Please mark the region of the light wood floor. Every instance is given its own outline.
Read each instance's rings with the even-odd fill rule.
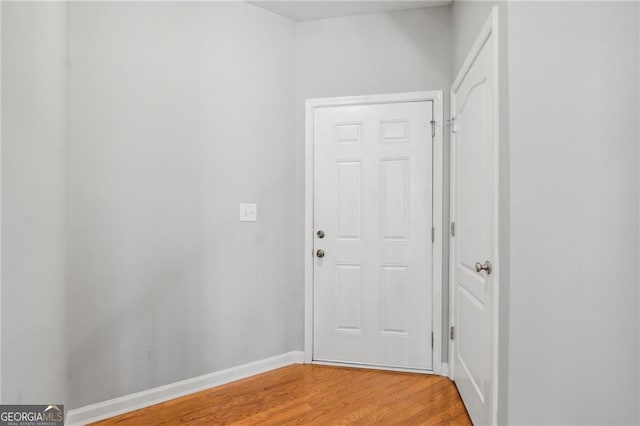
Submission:
[[[444,377],[427,375],[313,365],[293,365],[193,394],[106,420],[98,424],[113,425],[219,424],[256,425],[295,424],[306,425],[368,424],[437,425],[472,425],[453,382]]]

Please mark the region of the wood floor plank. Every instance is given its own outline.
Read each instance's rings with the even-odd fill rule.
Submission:
[[[313,365],[293,365],[172,400],[96,423],[98,425],[177,425],[182,424],[205,425],[391,425],[472,425],[455,386],[447,377],[374,370]]]

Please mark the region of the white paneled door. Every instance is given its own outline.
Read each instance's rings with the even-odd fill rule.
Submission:
[[[313,360],[428,370],[432,369],[432,138],[433,101],[334,106],[313,109],[314,185],[313,349]]]
[[[451,195],[451,215],[454,230],[451,242],[451,273],[450,278],[454,306],[452,322],[454,326],[451,361],[454,380],[470,415],[475,425],[495,424],[495,401],[496,384],[495,376],[496,302],[497,268],[497,138],[495,64],[496,63],[494,37],[491,26],[487,25],[470,58],[453,86],[451,99],[453,120],[451,146]]]

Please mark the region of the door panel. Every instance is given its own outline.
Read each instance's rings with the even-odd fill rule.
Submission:
[[[337,219],[338,225],[337,234],[337,238],[342,239],[359,239],[361,226],[360,222],[361,218],[361,211],[360,207],[361,199],[361,161],[336,161],[338,201],[337,202]]]
[[[362,290],[361,285],[361,267],[358,265],[336,265],[336,330],[343,332],[360,332],[361,306],[361,300],[360,295]]]
[[[408,166],[409,162],[406,158],[396,160],[382,160],[380,165],[381,175],[380,179],[382,192],[381,197],[381,222],[382,226],[381,235],[384,240],[407,240],[408,236],[408,221],[409,193],[408,189],[409,183]]]
[[[494,133],[494,92],[493,45],[492,34],[484,44],[458,88],[452,92],[452,106],[455,125],[452,140],[452,219],[455,223],[456,233],[452,239],[451,280],[454,292],[455,327],[456,333],[453,345],[453,377],[474,424],[490,424],[493,420],[493,386],[494,314],[496,307],[494,303],[494,276],[486,271],[476,271],[476,263],[495,262],[494,236],[496,231],[494,213],[494,180],[496,139]]]
[[[433,115],[433,102],[415,102],[342,106],[317,108],[314,113],[314,227],[325,232],[324,238],[315,237],[315,250],[324,249],[325,256],[314,259],[314,360],[342,362],[423,369],[432,369],[431,333],[432,329],[432,248],[431,237],[432,215],[432,149],[431,122]]]

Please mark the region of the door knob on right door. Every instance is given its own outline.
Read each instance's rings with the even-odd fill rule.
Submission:
[[[491,262],[487,260],[482,264],[478,262],[475,264],[475,268],[476,272],[480,272],[484,271],[489,275],[491,274],[492,270],[492,266]]]

